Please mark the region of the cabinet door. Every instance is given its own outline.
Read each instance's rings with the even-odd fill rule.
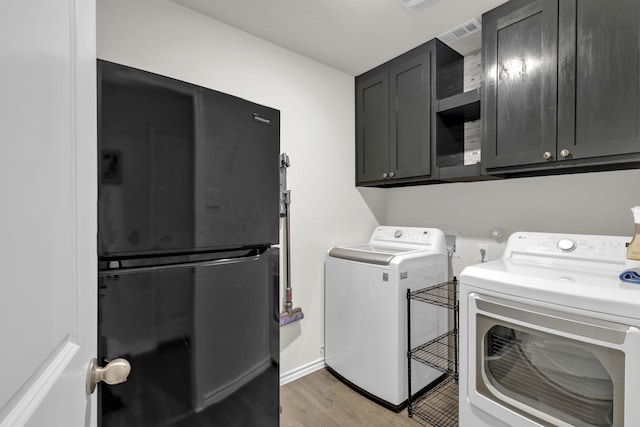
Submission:
[[[513,0],[483,15],[483,49],[485,80],[483,100],[483,159],[485,168],[494,168],[543,163],[554,159],[556,148],[557,45],[558,0],[545,0],[531,1]]]
[[[388,174],[389,170],[389,95],[388,72],[385,70],[377,74],[356,81],[356,185],[364,182],[379,181],[384,179],[383,174]]]
[[[392,68],[389,73],[390,99],[390,144],[389,152],[390,172],[393,178],[428,176],[431,172],[431,143],[430,139],[431,117],[430,53],[427,52],[416,57],[407,60]]]
[[[558,139],[559,159],[575,159],[640,152],[640,2],[636,0],[616,0],[615,5],[599,0],[561,0],[560,4],[559,63],[559,116]]]

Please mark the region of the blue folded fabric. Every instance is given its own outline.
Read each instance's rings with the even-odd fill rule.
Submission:
[[[637,269],[631,269],[623,271],[620,275],[620,280],[627,283],[640,284],[640,268],[635,268]]]

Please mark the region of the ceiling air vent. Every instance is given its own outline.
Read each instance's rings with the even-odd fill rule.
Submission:
[[[398,0],[402,5],[411,11],[416,12],[425,8],[432,1],[430,0]]]
[[[439,35],[438,39],[445,43],[450,43],[465,37],[478,31],[481,29],[481,25],[479,21],[475,18],[462,24]]]

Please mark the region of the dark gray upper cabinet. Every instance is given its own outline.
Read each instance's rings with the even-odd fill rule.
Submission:
[[[389,97],[388,70],[383,70],[377,73],[369,75],[356,82],[356,117],[357,127],[356,131],[357,183],[377,181],[387,177],[389,172]]]
[[[483,15],[483,57],[484,65],[483,112],[482,119],[483,127],[482,162],[486,169],[518,165],[546,163],[548,157],[555,157],[556,147],[557,45],[557,0],[515,0],[507,3]]]
[[[389,168],[389,173],[397,179],[431,175],[431,146],[430,142],[431,114],[430,59],[429,52],[409,59],[391,68],[389,72],[390,113],[389,120]]]
[[[432,128],[436,93],[441,93],[443,97],[459,92],[462,86],[462,57],[438,40],[432,40],[400,56],[357,77],[355,81],[356,111],[356,185],[386,186],[428,181],[436,177],[433,164]]]
[[[612,3],[596,0],[512,0],[483,15],[483,51],[485,87],[483,93],[483,172],[491,174],[563,171],[636,167],[640,159],[640,3],[636,0],[622,0]]]
[[[574,159],[640,153],[640,2],[636,0],[617,0],[613,3],[596,0],[561,0],[559,4],[560,27],[559,38],[559,105],[558,138],[559,158]]]

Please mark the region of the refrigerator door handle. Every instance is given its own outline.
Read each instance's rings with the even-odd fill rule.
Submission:
[[[279,275],[273,275],[272,278],[273,303],[273,313],[275,322],[279,324],[280,316],[280,312],[279,308],[280,304],[280,279]]]
[[[177,263],[153,265],[149,266],[131,267],[126,267],[111,269],[107,269],[99,271],[99,276],[110,276],[115,274],[119,275],[158,271],[170,269],[189,267],[193,268],[202,267],[211,267],[215,266],[233,264],[250,261],[259,261],[263,255],[264,251],[258,252],[257,250],[253,250],[249,255],[235,257],[231,257],[209,260],[187,261]]]

